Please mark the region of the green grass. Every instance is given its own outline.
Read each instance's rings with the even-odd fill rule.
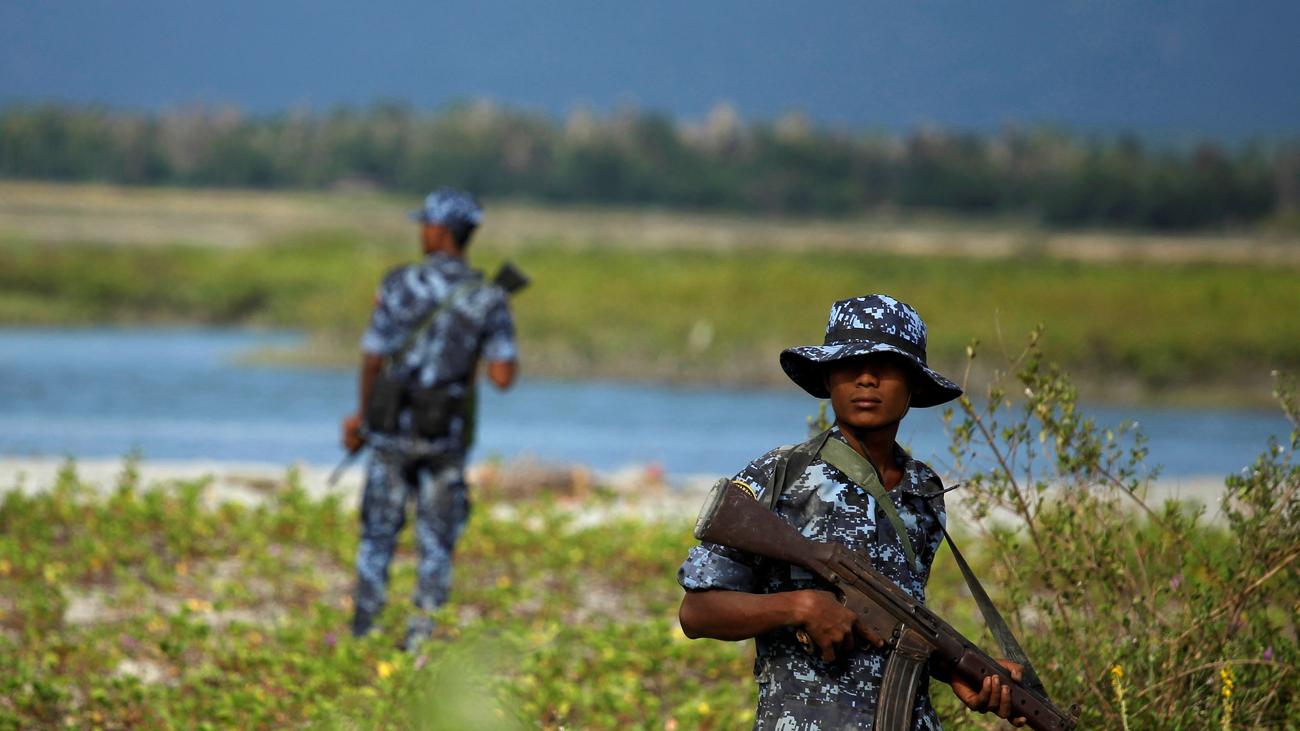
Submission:
[[[202,481],[140,486],[129,460],[116,487],[104,495],[84,486],[69,463],[52,489],[31,495],[9,490],[0,499],[0,667],[0,729],[41,727],[158,728],[551,728],[729,729],[748,724],[753,712],[752,644],[686,640],[676,625],[676,568],[693,542],[689,522],[649,522],[617,518],[592,525],[574,520],[580,512],[541,497],[511,504],[518,519],[501,516],[490,499],[477,504],[458,554],[453,601],[441,611],[437,637],[417,656],[396,651],[415,577],[411,531],[404,531],[381,633],[356,641],[346,633],[357,531],[355,511],[334,498],[310,499],[292,471],[262,506],[210,505]],[[931,605],[969,633],[980,627],[950,559],[940,557],[931,584]],[[937,685],[934,692],[946,714],[959,714],[949,691]],[[593,508],[613,497],[598,490]]]
[[[885,291],[917,306],[930,325],[930,360],[949,371],[962,366],[966,345],[976,337],[994,352],[1013,349],[1036,323],[1046,323],[1045,352],[1075,375],[1089,393],[1113,398],[1179,396],[1261,402],[1267,399],[1269,370],[1300,368],[1300,290],[1291,268],[1234,264],[1091,263],[1034,257],[998,259],[839,252],[803,253],[764,249],[739,252],[605,248],[556,239],[508,249],[487,240],[472,250],[473,262],[490,270],[508,253],[535,281],[515,302],[526,372],[559,377],[628,377],[741,385],[782,383],[775,356],[782,347],[819,341],[830,301],[871,291]],[[246,324],[305,328],[315,334],[307,353],[290,354],[298,361],[351,366],[377,282],[387,268],[415,257],[414,245],[345,231],[318,231],[286,236],[263,246],[225,249],[184,246],[126,247],[68,244],[50,245],[10,238],[0,248],[0,322],[11,324],[168,323]]]

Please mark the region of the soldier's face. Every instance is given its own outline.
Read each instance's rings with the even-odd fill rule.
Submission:
[[[893,425],[899,422],[906,412],[910,403],[910,368],[903,357],[882,353],[836,361],[826,367],[826,381],[833,409],[839,422],[856,429],[876,429]]]

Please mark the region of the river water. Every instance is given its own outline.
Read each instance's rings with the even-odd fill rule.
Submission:
[[[92,329],[0,329],[0,457],[119,457],[137,449],[146,459],[331,464],[342,455],[337,443],[338,421],[355,404],[355,374],[347,371],[239,365],[239,356],[254,348],[291,346],[301,337],[293,333],[210,329]],[[472,458],[529,456],[556,463],[581,463],[601,471],[656,463],[670,474],[729,474],[769,447],[800,440],[818,404],[793,386],[783,390],[718,390],[607,382],[530,379],[526,377],[506,395],[484,388],[479,439]],[[1290,426],[1277,410],[1083,407],[1103,425],[1135,419],[1150,439],[1150,458],[1168,477],[1221,476],[1242,469],[1266,446],[1269,435],[1287,435]],[[899,440],[940,470],[949,462],[939,409],[914,410],[905,421]]]

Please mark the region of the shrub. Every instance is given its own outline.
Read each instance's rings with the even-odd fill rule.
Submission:
[[[1031,335],[1026,350],[1001,370],[980,404],[965,396],[945,414],[965,502],[994,584],[1002,586],[1002,605],[1031,657],[1042,660],[1039,672],[1058,705],[1082,704],[1081,728],[1203,729],[1210,727],[1290,727],[1300,722],[1300,686],[1297,682],[1297,612],[1300,608],[1300,468],[1294,461],[1300,438],[1300,409],[1292,383],[1279,377],[1275,396],[1296,429],[1285,442],[1272,441],[1250,468],[1228,478],[1217,515],[1196,504],[1147,498],[1154,472],[1146,467],[1145,441],[1134,425],[1106,429],[1079,412],[1076,389],[1058,368],[1045,362],[1038,348],[1040,329]],[[962,714],[950,695],[938,694],[946,718]]]

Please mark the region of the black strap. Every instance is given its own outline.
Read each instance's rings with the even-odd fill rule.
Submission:
[[[1049,698],[1043,685],[1030,660],[959,550],[951,536],[938,518],[937,510],[930,500],[945,492],[940,485],[938,490],[927,495],[926,505],[933,511],[954,558],[990,631],[1006,658],[1022,666],[1022,685],[1045,698]],[[937,483],[937,477],[930,482]]]
[[[824,341],[824,345],[836,345],[848,342],[867,340],[887,344],[919,359],[923,363],[927,362],[925,350],[910,340],[877,330],[865,328],[837,328],[827,332]]]
[[[764,498],[769,510],[775,510],[779,498],[792,482],[798,479],[817,456],[829,438],[832,430],[827,429],[804,442],[789,448],[779,454],[772,478],[765,487]]]

